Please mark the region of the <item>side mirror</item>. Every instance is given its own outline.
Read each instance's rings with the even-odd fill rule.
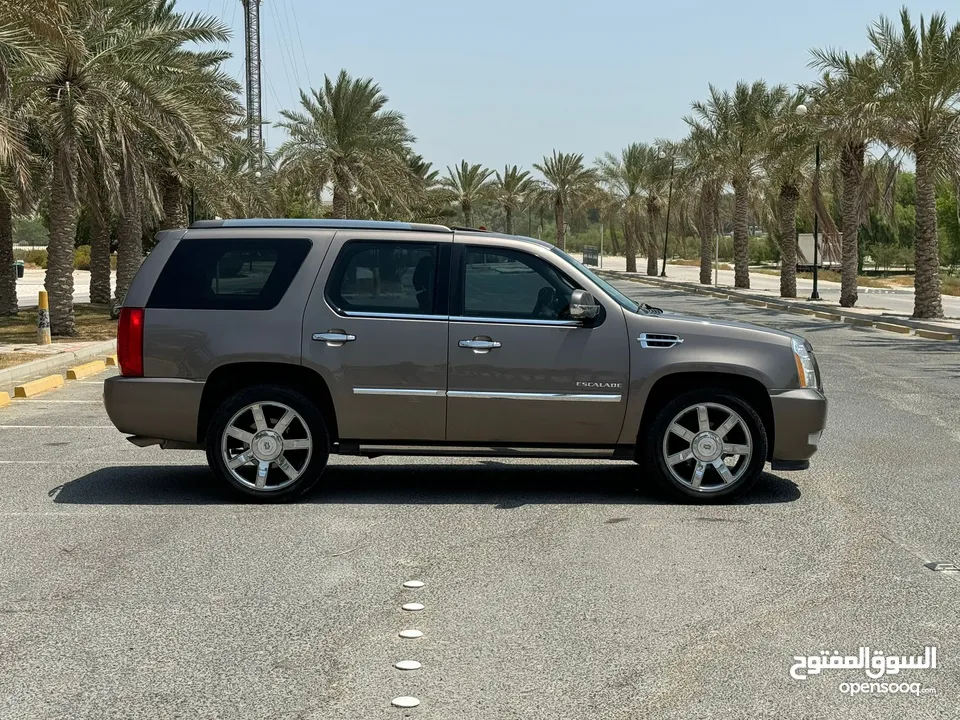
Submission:
[[[569,304],[569,313],[571,318],[575,320],[589,320],[597,317],[600,311],[600,306],[590,292],[578,289],[573,291]]]

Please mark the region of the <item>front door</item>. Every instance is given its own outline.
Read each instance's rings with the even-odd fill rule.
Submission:
[[[304,314],[302,362],[322,375],[331,392],[341,440],[443,441],[445,432],[447,349],[447,272],[452,244],[450,234],[400,232],[379,234],[374,238],[364,237],[362,231],[342,230],[337,232]]]
[[[629,348],[625,320],[620,306],[606,298],[596,298],[604,309],[591,327],[569,318],[564,311],[573,290],[579,287],[549,250],[531,245],[529,251],[487,243],[455,245],[455,290],[449,328],[449,370],[447,384],[447,440],[452,442],[518,445],[615,445],[620,434],[628,394]]]

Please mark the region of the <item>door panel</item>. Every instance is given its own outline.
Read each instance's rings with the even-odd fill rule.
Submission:
[[[308,304],[303,325],[303,363],[319,372],[331,389],[341,440],[376,440],[437,441],[444,440],[446,416],[447,328],[446,272],[449,264],[450,236],[438,233],[378,233],[374,238],[339,230]]]
[[[628,390],[629,350],[624,316],[616,304],[605,305],[602,320],[591,328],[565,318],[563,308],[576,284],[564,275],[561,267],[545,256],[487,246],[465,249],[457,308],[460,315],[451,317],[449,332],[449,366],[447,396],[447,441],[457,442],[573,445],[615,444],[621,431]]]

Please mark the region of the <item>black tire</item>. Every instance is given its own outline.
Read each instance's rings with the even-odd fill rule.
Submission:
[[[729,501],[744,494],[752,488],[763,473],[768,452],[768,438],[763,422],[748,400],[738,393],[721,389],[705,388],[686,392],[666,404],[656,415],[641,443],[642,452],[638,460],[652,472],[658,485],[674,498],[689,502],[712,503]],[[733,455],[736,464],[727,466],[734,480],[726,484],[718,469],[707,462],[700,491],[693,487],[698,460],[695,456],[672,465],[678,474],[685,478],[689,468],[690,484],[678,480],[671,471],[666,459],[668,453],[675,458],[688,441],[671,432],[665,449],[664,444],[671,423],[685,410],[694,414],[694,419],[700,418],[695,408],[699,405],[707,407],[710,431],[721,429],[729,415],[723,409],[733,411],[742,422],[726,433],[731,444],[749,444],[751,449],[748,455]],[[682,416],[681,427],[699,437],[698,428],[683,424],[689,416]],[[705,447],[710,447],[714,438],[704,437]],[[716,459],[725,464],[723,457]]]
[[[245,388],[226,399],[215,412],[206,434],[206,450],[208,462],[217,479],[238,497],[261,502],[286,502],[301,496],[312,488],[319,480],[329,458],[330,446],[329,434],[321,412],[305,395],[291,388],[274,385],[259,385]],[[301,473],[292,483],[280,467],[271,463],[265,479],[266,487],[259,489],[237,479],[228,466],[223,454],[224,434],[230,421],[239,411],[263,402],[268,430],[274,426],[278,417],[283,415],[282,405],[300,415],[281,435],[281,440],[288,441],[284,434],[299,434],[301,443],[308,438],[310,445],[309,450],[286,450],[280,456]],[[243,477],[249,475],[245,464],[238,472]],[[246,443],[230,438],[227,443],[240,442],[240,449]],[[254,435],[255,426],[247,422],[246,425]],[[255,469],[252,478],[245,479],[255,482],[257,474]],[[269,477],[276,479],[271,488]],[[243,416],[235,422],[243,423]]]

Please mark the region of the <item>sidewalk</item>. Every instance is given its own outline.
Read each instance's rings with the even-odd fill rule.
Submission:
[[[733,288],[733,272],[720,270],[721,284],[725,274],[729,276],[730,286],[699,285],[699,267],[667,264],[667,278],[648,276],[644,273],[625,273],[625,258],[604,257],[604,268],[598,270],[609,278],[627,280],[677,289],[682,291],[713,295],[730,300],[737,300],[747,304],[805,314],[836,322],[842,322],[930,339],[953,341],[960,339],[960,317],[937,320],[915,320],[911,319],[913,299],[912,288],[909,293],[872,288],[859,288],[860,300],[866,307],[844,308],[826,299],[827,294],[839,291],[839,283],[819,283],[820,294],[825,299],[818,302],[808,300],[813,283],[798,279],[798,299],[779,298],[779,277],[751,273],[751,286],[756,278],[761,286],[774,282],[776,289],[762,287],[745,290]],[[890,296],[908,295],[910,310],[904,312],[882,306],[892,304]],[[646,260],[637,259],[638,268],[645,271]],[[953,296],[943,296],[952,302],[960,299]],[[802,282],[811,287],[804,289]]]

